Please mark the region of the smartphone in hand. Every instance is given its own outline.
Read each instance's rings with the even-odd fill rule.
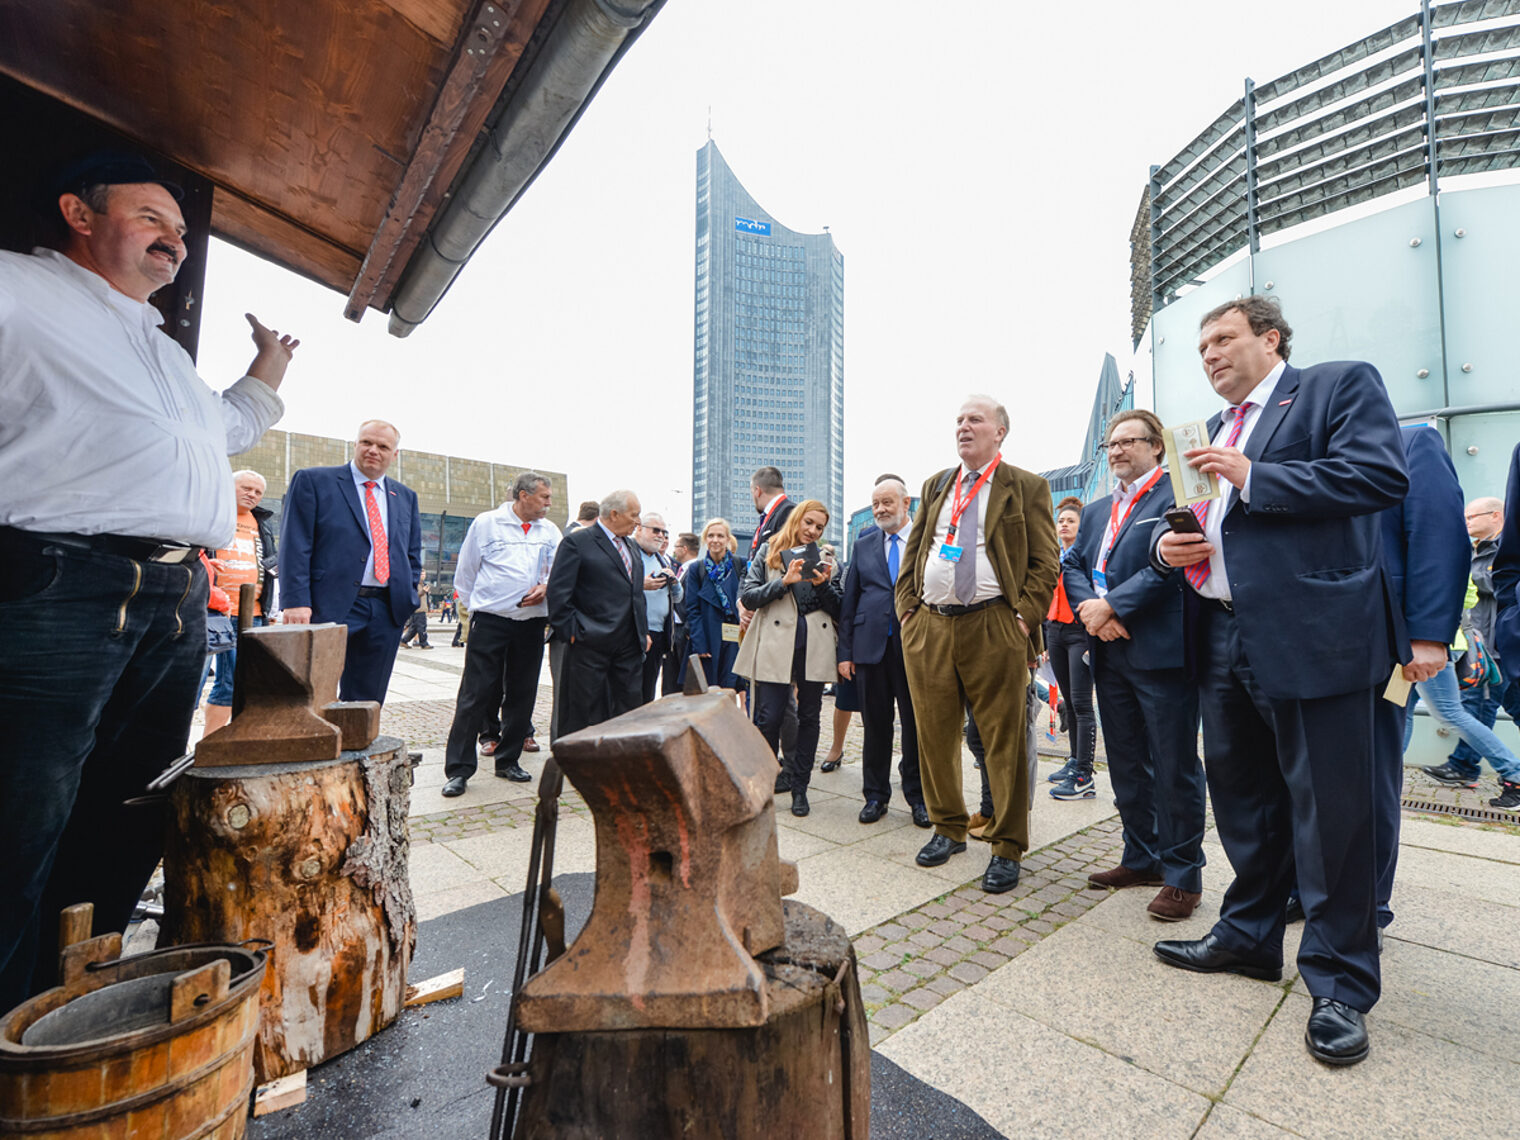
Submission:
[[[1192,510],[1186,507],[1181,507],[1167,510],[1163,517],[1173,532],[1180,534],[1194,534],[1203,535],[1204,531],[1202,525]]]

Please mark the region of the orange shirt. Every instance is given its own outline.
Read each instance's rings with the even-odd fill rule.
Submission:
[[[215,557],[224,564],[218,572],[215,585],[226,591],[231,601],[231,615],[238,616],[239,588],[242,584],[251,583],[258,587],[262,579],[261,554],[257,522],[251,512],[239,509],[236,531],[232,546],[216,551]],[[262,608],[255,597],[255,616],[262,616]]]

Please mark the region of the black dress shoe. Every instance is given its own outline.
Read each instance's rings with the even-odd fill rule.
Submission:
[[[774,785],[774,793],[781,794],[791,790],[790,780],[783,770],[776,778]]]
[[[807,798],[806,789],[793,789],[791,793],[791,814],[797,817],[804,817],[810,814],[810,806]]]
[[[446,797],[456,797],[464,794],[467,789],[467,778],[461,776],[448,779],[442,789],[442,795]]]
[[[926,829],[932,826],[931,820],[926,805],[922,804],[916,804],[912,806],[912,818],[915,826]]]
[[[870,824],[879,821],[886,813],[886,806],[878,800],[868,800],[860,811],[858,818],[861,824]]]
[[[1177,940],[1158,941],[1154,946],[1155,955],[1167,964],[1196,972],[1211,973],[1227,972],[1271,982],[1281,981],[1281,964],[1237,954],[1220,945],[1211,931],[1204,938],[1195,941]]]
[[[996,894],[1006,892],[1014,888],[1019,880],[1021,867],[1018,861],[999,856],[993,854],[981,881],[981,888],[984,892]]]
[[[820,771],[824,773],[830,773],[839,769],[842,762],[840,759],[824,760],[820,766]]]
[[[918,865],[926,867],[940,866],[946,863],[951,855],[966,852],[967,846],[964,841],[955,842],[942,835],[936,833],[915,856]]]
[[[1305,1039],[1308,1050],[1315,1059],[1327,1065],[1344,1066],[1355,1064],[1366,1058],[1370,1048],[1363,1013],[1334,999],[1315,997],[1313,1001],[1313,1009],[1306,1025]]]
[[[1292,924],[1305,921],[1306,916],[1300,899],[1294,896],[1290,896],[1285,906],[1285,923]]]
[[[532,779],[532,775],[515,763],[506,767],[498,768],[495,773],[497,777],[506,779],[516,782],[527,782]]]

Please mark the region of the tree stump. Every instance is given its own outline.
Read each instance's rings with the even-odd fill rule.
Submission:
[[[757,957],[765,970],[770,1016],[760,1027],[724,1029],[647,1029],[536,1034],[514,1138],[518,1140],[637,1140],[680,1136],[748,1140],[806,1136],[811,1140],[866,1140],[869,1134],[870,1047],[852,947],[844,931],[818,911],[792,900],[784,902],[786,941]]]
[[[367,749],[342,753],[336,760],[191,769],[173,786],[165,860],[165,941],[170,943],[271,941],[270,960],[260,995],[260,1023],[254,1059],[260,1085],[311,1066],[353,1047],[393,1022],[404,1005],[407,969],[415,943],[416,923],[409,881],[407,824],[411,771],[401,740],[380,736]]]

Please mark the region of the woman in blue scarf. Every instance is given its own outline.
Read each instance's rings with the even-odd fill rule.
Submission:
[[[730,550],[731,530],[725,519],[715,518],[706,524],[701,535],[706,554],[691,565],[684,578],[684,602],[689,640],[688,653],[700,655],[709,685],[746,692],[748,686],[732,672],[738,652],[739,620],[737,602],[741,572]]]

